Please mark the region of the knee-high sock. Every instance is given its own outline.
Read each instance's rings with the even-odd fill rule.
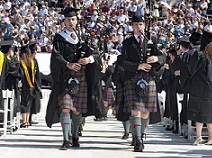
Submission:
[[[71,129],[70,122],[71,122],[70,115],[69,113],[60,113],[60,120],[62,128],[63,133],[63,137],[64,141],[69,141],[69,134]]]
[[[72,114],[72,126],[73,124],[72,131],[72,137],[74,138],[78,138],[79,127],[81,122],[82,116],[81,114],[78,115]]]
[[[141,141],[141,121],[140,117],[131,117],[130,120],[132,128],[132,133],[135,137],[137,140]]]
[[[123,124],[124,129],[124,133],[129,133],[130,129],[130,121],[129,120],[127,121],[122,122]]]
[[[145,133],[147,127],[149,123],[149,118],[146,119],[142,119],[141,117],[141,134]]]
[[[131,115],[129,120],[130,122],[130,128],[133,138],[135,134],[134,135],[134,130],[132,128],[132,123],[133,125],[132,119],[133,121],[132,117]]]
[[[69,137],[72,137],[72,118],[70,121],[70,128],[69,133]]]

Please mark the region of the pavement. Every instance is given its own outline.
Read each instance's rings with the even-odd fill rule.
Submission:
[[[44,118],[39,118],[39,123],[29,127],[30,128],[19,129],[12,134],[0,137],[0,158],[70,158],[143,158],[148,157],[152,158],[156,157],[161,158],[177,158],[181,157],[186,158],[212,158],[212,146],[203,145],[199,146],[194,146],[191,141],[185,139],[178,134],[174,134],[171,132],[165,130],[161,123],[148,126],[146,139],[144,140],[145,148],[143,152],[133,152],[133,147],[130,145],[131,141],[131,137],[127,140],[122,140],[121,138],[123,134],[123,127],[121,122],[117,121],[110,111],[109,112],[107,121],[97,122],[93,121],[94,117],[87,117],[84,129],[80,138],[80,148],[75,148],[71,147],[70,149],[64,151],[58,150],[62,144],[62,134],[60,124],[54,124],[52,128],[48,128],[45,123]]]

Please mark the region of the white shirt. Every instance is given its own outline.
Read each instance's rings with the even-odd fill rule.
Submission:
[[[122,14],[123,15],[119,15],[117,18],[117,21],[120,23],[125,23],[129,21],[129,19],[126,15]]]
[[[11,9],[12,5],[12,3],[10,2],[6,2],[4,5],[4,9],[7,10]]]
[[[139,36],[141,35],[134,35],[138,43],[140,43],[140,39]],[[144,39],[143,35],[142,37],[142,41]]]

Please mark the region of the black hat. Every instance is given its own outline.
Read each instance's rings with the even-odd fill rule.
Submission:
[[[193,32],[189,38],[189,41],[193,44],[195,45],[199,43],[201,38],[202,34],[198,32]]]
[[[72,17],[78,15],[75,13],[81,9],[74,8],[72,7],[68,7],[64,9],[58,14],[61,14],[65,16],[66,17]]]
[[[31,54],[32,53],[36,52],[34,51],[37,50],[36,42],[30,42],[29,45],[29,49],[31,50]]]
[[[210,43],[211,41],[212,43],[212,33],[204,31],[203,32],[201,42],[200,50],[204,50],[206,45]]]
[[[145,21],[144,17],[135,15],[133,15],[132,20],[132,22],[145,22]]]
[[[23,53],[28,53],[29,49],[29,45],[27,44],[21,46],[21,50],[20,53],[25,54]]]
[[[174,55],[172,56],[177,56],[177,51],[175,49],[171,48],[172,49],[168,50],[168,53]]]
[[[184,36],[180,39],[181,43],[183,42],[186,43],[190,43],[189,38],[189,36]]]
[[[186,48],[189,48],[190,45],[189,36],[183,36],[180,40],[180,45],[181,45]]]
[[[4,40],[0,42],[1,50],[4,54],[8,53],[9,50],[12,45],[13,45],[14,41],[15,40]]]

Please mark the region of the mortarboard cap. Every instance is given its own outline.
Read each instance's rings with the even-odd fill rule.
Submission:
[[[189,38],[189,36],[183,36],[180,41],[181,41],[182,44],[182,42],[186,43],[190,43]]]
[[[29,45],[29,49],[31,50],[31,54],[32,53],[36,52],[34,51],[37,50],[36,42],[30,42]]]
[[[204,50],[206,45],[210,43],[211,41],[212,43],[212,33],[211,32],[203,31],[202,38],[201,39],[201,43],[200,50]]]
[[[198,32],[193,32],[189,38],[189,40],[192,44],[196,44],[199,43],[201,38],[202,34]]]
[[[139,16],[135,15],[133,15],[132,20],[132,22],[145,22],[145,21],[144,17]]]
[[[58,14],[61,14],[65,16],[66,17],[72,17],[78,15],[75,13],[81,9],[74,8],[72,7],[68,7],[64,9]]]
[[[190,45],[189,36],[183,36],[180,40],[180,45],[181,45],[186,48],[189,48]]]
[[[5,54],[8,53],[9,50],[12,45],[13,45],[14,41],[15,40],[4,40],[0,42],[1,51]]]
[[[6,46],[10,46],[13,45],[14,41],[12,40],[2,40],[4,41],[0,41],[0,46],[2,47]]]
[[[25,54],[23,53],[28,53],[29,49],[29,45],[27,44],[21,46],[21,50],[20,53]]]

